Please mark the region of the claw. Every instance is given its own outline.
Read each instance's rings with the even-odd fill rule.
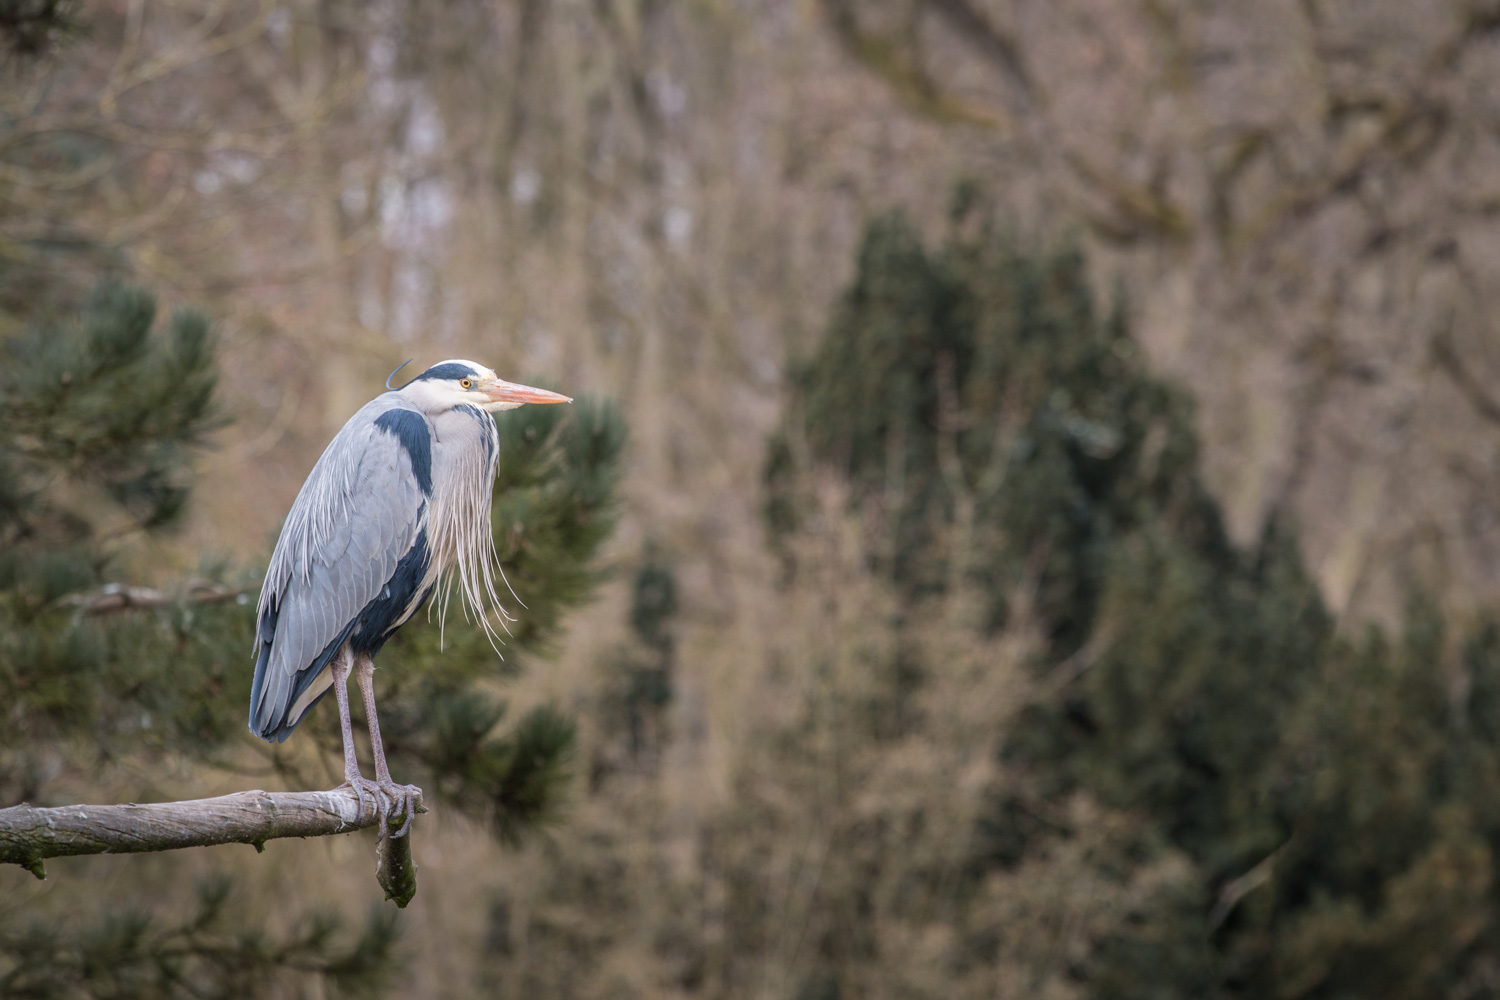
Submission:
[[[405,819],[403,824],[399,830],[389,835],[394,839],[398,839],[409,834],[413,822],[414,814],[413,802],[409,799],[403,801],[403,810],[405,814]]]
[[[416,798],[421,792],[415,785],[397,785],[392,783],[387,786],[382,786],[382,790],[391,798],[393,806],[399,804],[405,820],[400,829],[390,835],[394,840],[409,835],[415,815]],[[388,832],[390,812],[386,812],[382,829],[382,837]]]

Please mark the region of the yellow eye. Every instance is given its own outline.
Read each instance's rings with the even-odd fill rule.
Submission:
[[[462,378],[460,382],[461,387],[466,390],[472,388],[472,380],[468,378]]]

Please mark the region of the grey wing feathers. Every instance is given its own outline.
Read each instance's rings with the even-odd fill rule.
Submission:
[[[376,598],[422,530],[426,499],[413,472],[410,455],[397,439],[376,426],[377,418],[399,405],[383,395],[361,409],[329,444],[294,502],[269,565],[257,612],[257,658],[250,713],[250,728],[263,738],[284,740],[313,702],[301,697],[313,687],[354,626],[361,611]]]

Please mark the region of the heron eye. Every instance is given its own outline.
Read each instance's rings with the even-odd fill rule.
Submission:
[[[464,378],[460,380],[460,384],[463,389],[470,389],[472,386],[472,380],[468,378]]]

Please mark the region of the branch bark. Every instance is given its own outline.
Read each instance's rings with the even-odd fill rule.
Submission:
[[[107,615],[126,610],[155,608],[172,605],[180,601],[189,604],[203,604],[235,601],[247,596],[249,592],[203,581],[192,581],[184,595],[179,596],[151,588],[115,583],[108,584],[96,591],[84,594],[75,594],[63,599],[61,603],[79,608],[85,614],[93,616]]]
[[[370,806],[362,807],[353,789],[341,787],[326,791],[275,794],[256,790],[197,800],[150,804],[37,807],[24,804],[0,810],[0,863],[21,865],[39,878],[46,878],[44,860],[58,856],[149,852],[232,843],[251,844],[260,852],[268,840],[286,837],[314,837],[348,833],[378,825],[381,817]],[[383,837],[377,849],[377,878],[387,897],[403,908],[416,894],[416,872],[409,835],[402,838]],[[417,812],[426,812],[418,796]],[[393,822],[388,833],[400,828]]]

